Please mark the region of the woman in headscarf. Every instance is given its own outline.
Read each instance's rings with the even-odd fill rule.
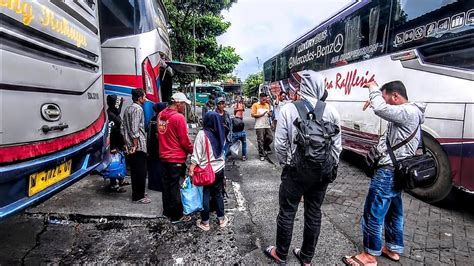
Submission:
[[[163,168],[162,163],[159,157],[159,145],[157,135],[157,118],[158,114],[166,108],[168,104],[160,102],[155,104],[153,108],[155,115],[151,120],[148,129],[147,143],[148,159],[148,189],[161,192],[162,190],[162,183],[161,178],[163,174]]]
[[[208,163],[208,155],[206,151],[206,141],[209,146],[209,157],[212,168],[215,173],[215,182],[211,185],[203,187],[203,210],[201,213],[201,218],[197,222],[197,226],[204,231],[208,231],[210,228],[209,220],[210,204],[210,198],[217,207],[216,211],[218,220],[218,225],[221,227],[225,227],[228,223],[228,219],[224,214],[223,184],[224,180],[224,170],[225,162],[224,155],[225,133],[221,118],[218,113],[211,111],[204,116],[203,125],[203,129],[197,135],[194,144],[194,148],[191,160],[191,165],[189,169],[189,176],[193,176],[195,167],[198,166],[202,168],[206,167]]]

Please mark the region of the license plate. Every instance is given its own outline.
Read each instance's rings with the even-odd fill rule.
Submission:
[[[66,162],[59,165],[54,168],[39,172],[30,175],[29,179],[29,183],[28,196],[32,196],[54,184],[66,178],[71,175],[71,171],[72,159]]]

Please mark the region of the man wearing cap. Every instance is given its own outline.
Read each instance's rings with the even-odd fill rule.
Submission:
[[[267,154],[271,152],[271,148],[270,146],[273,141],[273,132],[271,131],[271,127],[269,117],[271,117],[272,113],[270,109],[270,106],[267,102],[267,97],[266,93],[260,93],[260,102],[254,103],[252,106],[251,115],[255,120],[255,126],[257,138],[258,148],[260,159],[262,161],[264,161]]]
[[[132,200],[136,203],[148,204],[152,201],[145,196],[145,191],[147,171],[147,166],[146,162],[147,152],[144,111],[142,107],[145,102],[145,95],[143,90],[139,89],[132,89],[132,96],[133,104],[127,107],[124,112],[121,131],[125,141],[128,152],[129,162],[131,174],[132,188]]]
[[[191,103],[183,93],[179,92],[174,94],[171,99],[171,105],[162,111],[159,115],[157,119],[159,147],[159,154],[164,166],[164,175],[162,180],[163,190],[162,194],[163,208],[163,212],[164,216],[169,217],[173,223],[185,222],[190,220],[190,217],[183,217],[183,209],[181,201],[179,181],[181,177],[184,178],[186,173],[186,163],[187,155],[193,153],[193,146],[188,136],[188,132],[186,120],[184,116],[186,105]]]
[[[225,102],[226,104],[225,98],[221,97],[218,97],[216,111],[221,117],[221,118],[224,128],[226,138],[225,141],[224,152],[227,159],[229,148],[232,143],[232,121],[229,114],[225,109]]]

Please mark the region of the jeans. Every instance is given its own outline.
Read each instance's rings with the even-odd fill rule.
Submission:
[[[266,156],[266,152],[271,150],[270,146],[273,141],[273,133],[271,129],[269,128],[260,128],[256,129],[257,140],[258,146],[259,156],[262,157]]]
[[[216,207],[216,213],[218,218],[224,218],[224,206],[223,191],[224,169],[223,169],[215,174],[215,182],[211,185],[207,186],[203,186],[203,211],[201,211],[201,218],[204,224],[209,222],[210,202],[212,200]]]
[[[277,220],[276,252],[280,259],[286,260],[291,242],[295,216],[302,196],[304,196],[304,222],[303,241],[300,254],[305,263],[310,263],[314,255],[315,248],[317,243],[320,232],[321,220],[321,206],[325,196],[328,183],[315,181],[310,183],[300,183],[294,180],[291,174],[294,170],[287,166],[283,169],[281,177],[282,181],[279,192],[279,204],[280,208]]]
[[[364,251],[374,256],[380,256],[382,248],[382,230],[385,229],[385,235],[386,247],[391,251],[402,255],[404,249],[403,238],[403,207],[402,203],[401,190],[395,189],[395,178],[393,169],[379,168],[375,173],[371,181],[364,208],[364,213],[361,222],[363,237]]]
[[[234,143],[239,140],[242,142],[242,156],[247,156],[247,151],[246,132],[244,131],[240,132],[234,132],[232,135],[232,143]],[[229,153],[229,149],[232,144],[230,144],[227,142],[226,141],[224,148],[225,158],[227,158]]]
[[[130,165],[131,178],[132,196],[132,201],[137,201],[143,199],[145,196],[145,192],[147,172],[147,154],[141,151],[138,151],[128,156],[130,157],[128,161]]]
[[[181,200],[179,180],[182,178],[184,179],[186,172],[186,163],[175,163],[163,162],[164,170],[164,174],[162,178],[162,189],[163,215],[170,218],[172,221],[176,221],[180,219],[183,215],[183,208]]]

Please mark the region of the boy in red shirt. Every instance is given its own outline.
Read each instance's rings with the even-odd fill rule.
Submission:
[[[186,105],[191,103],[182,92],[174,93],[171,99],[172,104],[160,113],[157,119],[159,147],[159,152],[164,168],[162,200],[163,202],[163,214],[171,219],[172,223],[176,223],[189,221],[191,217],[183,216],[183,209],[181,201],[179,183],[180,177],[185,177],[186,171],[186,163],[187,155],[193,153],[193,146],[189,139],[186,120],[183,114],[185,111]]]

